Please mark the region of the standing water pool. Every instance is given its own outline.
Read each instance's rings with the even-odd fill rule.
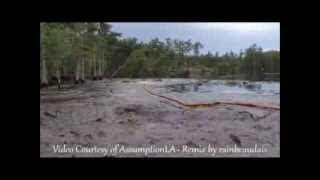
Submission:
[[[199,103],[220,101],[231,102],[249,102],[269,105],[273,105],[280,106],[280,82],[275,82],[265,81],[255,82],[235,80],[231,81],[223,80],[214,80],[204,81],[198,80],[176,79],[166,79],[161,82],[162,85],[156,88],[160,94],[165,95],[176,97],[183,101],[187,103]]]

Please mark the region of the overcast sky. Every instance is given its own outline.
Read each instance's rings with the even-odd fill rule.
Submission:
[[[238,53],[241,49],[245,49],[254,43],[267,50],[272,49],[280,49],[280,23],[111,23],[113,27],[113,31],[121,33],[123,37],[135,37],[140,41],[148,42],[152,39],[157,37],[161,40],[167,38],[183,40],[200,41],[205,47],[200,51],[205,54],[209,51],[223,53],[231,50]]]

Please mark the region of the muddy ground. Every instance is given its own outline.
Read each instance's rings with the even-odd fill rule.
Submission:
[[[280,111],[232,105],[222,105],[214,107],[207,107],[192,109],[179,105],[162,98],[154,96],[145,91],[144,85],[156,93],[167,92],[162,89],[168,83],[163,80],[145,80],[115,79],[114,80],[88,81],[85,85],[65,86],[60,90],[55,87],[40,90],[40,157],[280,157]],[[162,153],[139,153],[131,152],[112,154],[102,152],[78,152],[74,150],[76,146],[83,148],[101,147],[111,147],[117,144],[124,147],[164,147],[172,144],[181,151]],[[263,147],[264,152],[219,152],[215,154],[199,150],[210,145],[219,148],[229,147],[248,148]],[[66,146],[74,151],[54,152],[54,145]]]

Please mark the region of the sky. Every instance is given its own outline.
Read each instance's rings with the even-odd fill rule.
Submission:
[[[205,46],[200,52],[204,54],[209,51],[212,53],[219,52],[220,54],[231,51],[238,53],[242,49],[244,50],[254,43],[266,50],[274,49],[279,50],[280,48],[280,23],[150,23],[126,23],[123,22],[119,23],[111,23],[113,31],[121,33],[123,37],[136,37],[139,41],[148,42],[152,39],[157,38],[164,40],[167,38],[183,40],[191,40],[192,42],[199,41]]]

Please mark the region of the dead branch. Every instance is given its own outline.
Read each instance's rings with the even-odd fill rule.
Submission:
[[[109,78],[110,79],[112,79],[114,75],[115,76],[127,63],[128,59],[126,59],[124,63],[121,65],[119,67],[116,71],[113,72]]]

